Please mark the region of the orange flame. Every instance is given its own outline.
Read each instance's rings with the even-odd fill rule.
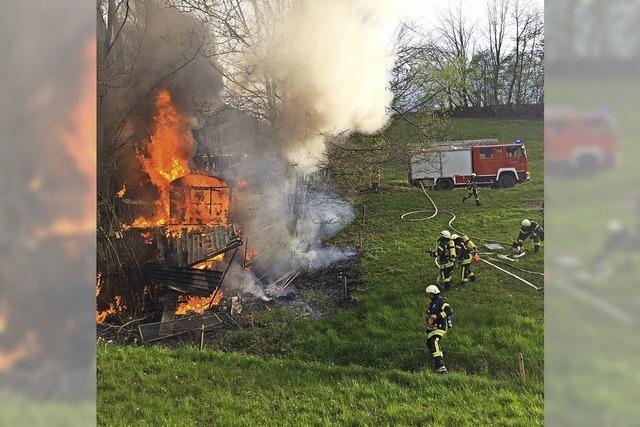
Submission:
[[[126,186],[124,182],[121,190],[120,190],[116,193],[116,197],[121,198],[123,198],[126,192]]]
[[[217,263],[222,262],[224,258],[224,254],[220,254],[216,256],[208,259],[192,266],[194,268],[203,270],[208,269],[213,269],[214,264]]]
[[[178,315],[183,315],[192,312],[199,314],[203,314],[208,309],[210,304],[213,307],[218,306],[222,302],[223,296],[223,292],[219,290],[209,297],[199,297],[195,296],[187,297],[180,297],[180,303],[177,308],[175,313]]]
[[[102,324],[110,315],[123,312],[126,308],[121,302],[121,297],[117,295],[114,299],[114,302],[110,303],[109,307],[103,311],[96,310],[96,322]],[[104,284],[100,273],[99,272],[97,277],[96,292],[96,297],[98,297],[101,291]]]
[[[153,118],[154,122],[154,129],[145,148],[146,154],[138,154],[138,158],[144,171],[148,174],[151,182],[157,189],[159,194],[158,207],[153,218],[138,217],[132,225],[136,227],[152,227],[165,225],[168,221],[170,208],[170,189],[169,185],[173,180],[189,173],[189,161],[193,155],[195,144],[192,137],[190,124],[187,118],[179,114],[172,102],[170,92],[164,88],[158,94],[155,101],[156,114]]]
[[[114,302],[110,303],[109,307],[104,311],[100,311],[96,310],[96,323],[103,323],[110,315],[114,314],[119,313],[125,310],[127,308],[121,302],[121,296],[115,296]]]

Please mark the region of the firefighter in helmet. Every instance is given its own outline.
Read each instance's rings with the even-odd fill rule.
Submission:
[[[522,254],[524,243],[527,239],[531,239],[534,243],[534,253],[539,253],[541,242],[544,242],[544,230],[541,225],[534,221],[527,219],[521,221],[521,226],[517,240],[513,243],[512,248],[513,253],[518,254]]]
[[[448,329],[452,328],[452,309],[441,295],[438,287],[434,285],[430,285],[425,289],[429,299],[429,304],[426,316],[427,338],[427,346],[433,357],[434,361],[434,368],[436,373],[446,373],[447,369],[444,363],[443,351],[440,345],[440,341],[445,335]]]
[[[471,177],[470,177],[466,187],[467,193],[462,200],[463,203],[469,198],[473,196],[475,199],[475,203],[478,207],[481,204],[478,192],[478,186],[476,177],[476,173],[472,173]]]
[[[474,259],[477,255],[477,247],[467,235],[461,236],[452,233],[451,238],[454,241],[457,257],[460,262],[461,268],[461,283],[466,283],[470,281],[474,282],[476,278],[471,266]]]
[[[440,234],[435,251],[429,251],[437,260],[440,271],[440,279],[444,285],[444,289],[447,290],[451,287],[451,274],[455,266],[456,253],[454,241],[451,238],[451,233],[447,230],[443,230]]]

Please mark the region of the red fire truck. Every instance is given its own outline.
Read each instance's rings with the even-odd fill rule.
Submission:
[[[545,169],[551,172],[560,172],[589,175],[614,166],[618,159],[618,148],[616,131],[611,116],[607,113],[602,111],[585,113],[568,110],[550,110],[545,121]]]
[[[423,185],[428,188],[434,188],[438,190],[450,190],[457,186],[465,186],[468,182],[472,173],[476,173],[476,179],[479,185],[489,185],[499,188],[511,188],[517,183],[521,183],[529,180],[528,162],[525,145],[521,143],[507,144],[501,144],[495,139],[452,141],[438,144],[434,150],[419,152],[411,157],[409,182],[413,185]]]

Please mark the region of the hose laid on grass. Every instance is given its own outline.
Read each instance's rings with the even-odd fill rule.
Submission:
[[[428,212],[427,210],[421,210],[408,212],[400,216],[402,220],[413,222],[429,220],[433,218],[438,214],[438,210],[437,206],[433,200],[428,194],[421,181],[420,185],[424,194],[430,201],[434,208],[434,212],[431,216],[422,218],[412,219],[407,219],[406,217],[413,214]],[[536,286],[530,282],[515,274],[488,261],[484,259],[480,260],[491,266],[512,276],[540,292],[542,288]],[[466,234],[452,226],[457,217],[456,214],[450,211],[443,211],[453,216],[452,217],[448,224],[449,228],[462,235]],[[487,242],[499,243],[508,245],[512,244],[509,242],[505,242],[492,239],[488,239],[477,236],[469,236],[470,238]],[[513,266],[514,269],[533,274],[544,275],[543,273],[525,270]]]
[[[487,242],[499,243],[509,245],[511,245],[511,242],[505,242],[493,239],[489,239],[478,236],[474,236],[466,235],[469,237],[475,240],[479,240]],[[453,230],[462,235],[466,234],[465,233],[457,229],[453,226],[453,223],[457,217],[456,214],[450,211],[444,211],[444,212],[449,214],[453,216],[452,217],[448,224],[449,228]]]
[[[532,274],[541,275],[539,276],[544,276],[544,273],[540,272],[523,269],[498,260],[492,258],[491,261],[500,264],[504,265],[516,270],[527,273]],[[490,253],[488,254],[492,254],[494,253]]]
[[[511,272],[488,261],[484,259],[479,260],[489,265],[510,275],[514,277],[520,281],[524,283],[538,291],[543,288],[541,288],[536,286],[530,282]]]
[[[428,220],[434,218],[438,213],[438,209],[435,203],[432,199],[428,194],[421,181],[420,185],[424,194],[429,200],[434,208],[434,212],[431,216],[422,218],[409,219],[405,217],[415,214],[428,212],[428,210],[420,210],[408,212],[403,214],[400,218],[403,220],[411,222],[415,222]]]

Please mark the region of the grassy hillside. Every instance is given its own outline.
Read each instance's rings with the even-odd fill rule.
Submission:
[[[382,370],[352,366],[340,367],[335,365],[253,357],[210,351],[200,352],[191,348],[169,351],[158,347],[125,349],[101,344],[98,348],[99,365],[98,378],[100,387],[98,425],[114,426],[297,425],[491,425],[514,426],[541,425],[543,416],[543,400],[540,393],[521,389],[511,382],[464,375],[455,373],[445,376],[428,373],[409,373],[398,370]]]
[[[168,426],[181,415],[197,424],[215,410],[220,417],[239,417],[265,424],[284,419],[286,424],[300,424],[321,414],[326,423],[397,423],[465,425],[474,420],[476,425],[534,425],[542,423],[543,331],[544,300],[536,291],[483,263],[476,264],[477,283],[454,287],[446,296],[454,309],[455,325],[443,342],[447,364],[453,374],[441,379],[426,373],[398,372],[431,370],[431,356],[426,352],[423,319],[426,303],[425,286],[434,283],[439,271],[423,249],[434,246],[439,231],[446,227],[452,216],[443,211],[454,211],[458,217],[453,225],[471,235],[510,242],[515,238],[522,218],[539,219],[539,212],[527,203],[543,199],[542,121],[459,119],[450,122],[451,139],[496,137],[502,141],[525,140],[529,156],[533,181],[507,190],[480,189],[483,206],[461,205],[462,190],[432,193],[441,213],[429,222],[402,222],[401,213],[430,207],[420,190],[395,187],[377,194],[363,194],[357,202],[366,205],[366,221],[363,227],[359,211],[355,222],[334,239],[336,244],[353,245],[362,237],[361,287],[357,292],[358,304],[319,321],[294,319],[284,312],[264,313],[259,320],[264,327],[229,333],[216,342],[217,349],[290,359],[265,361],[240,355],[226,356],[211,349],[197,356],[193,351],[105,347],[98,350],[100,415],[102,424],[119,425],[123,419],[141,426],[133,406],[136,401],[151,402],[146,415],[154,417],[166,412]],[[529,387],[525,390],[516,385],[516,353],[524,353]],[[517,265],[528,270],[543,271],[543,252],[525,256]],[[405,172],[399,169],[384,174],[384,183],[400,184]],[[541,287],[542,276],[522,274],[528,280]],[[197,402],[211,392],[208,409]],[[367,368],[338,368],[333,365],[359,365]],[[227,401],[225,405],[217,406],[216,395]],[[161,405],[172,405],[177,415],[173,414]],[[334,386],[333,374],[343,380]],[[127,384],[135,384],[129,392]]]
[[[360,200],[366,207],[366,223],[361,227],[360,209],[353,224],[335,239],[337,243],[354,244],[362,234],[363,246],[362,275],[366,284],[359,296],[359,304],[354,308],[340,311],[333,317],[320,322],[303,320],[297,321],[291,331],[274,342],[265,337],[259,350],[264,354],[288,355],[305,360],[319,360],[342,364],[352,363],[383,368],[422,369],[431,365],[430,357],[425,351],[422,318],[426,300],[423,289],[436,281],[438,271],[431,258],[424,253],[424,249],[434,246],[439,231],[447,226],[452,216],[443,212],[433,219],[425,222],[407,222],[400,219],[402,213],[419,209],[427,209],[431,206],[420,190],[395,191],[363,195]],[[510,277],[484,264],[476,264],[478,282],[450,291],[448,298],[455,311],[456,328],[446,339],[449,365],[455,369],[469,372],[513,376],[515,367],[513,361],[516,353],[523,352],[532,368],[532,373],[542,378],[543,340],[543,299],[532,289]],[[542,152],[542,123],[538,121],[513,121],[465,119],[452,121],[452,138],[497,137],[505,142],[520,137],[526,141],[531,163],[532,181],[508,190],[481,189],[482,207],[461,203],[463,190],[433,193],[433,198],[442,211],[456,211],[457,217],[454,226],[470,234],[510,242],[516,237],[520,221],[526,217],[539,220],[539,210],[526,207],[526,202],[543,199]],[[227,336],[219,345],[225,350],[242,350],[255,336],[255,331]],[[544,256],[542,252],[523,258],[518,267],[542,272]],[[543,277],[524,274],[525,278],[541,286]]]

